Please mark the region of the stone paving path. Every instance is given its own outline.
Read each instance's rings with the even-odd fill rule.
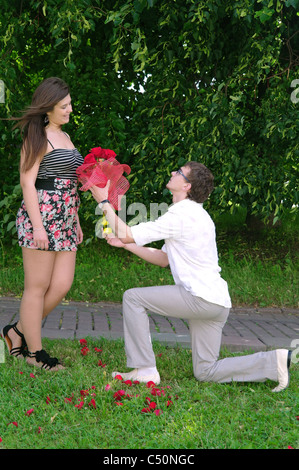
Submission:
[[[287,348],[299,346],[299,309],[266,308],[262,309],[248,308],[232,308],[229,318],[223,330],[222,347],[234,352],[249,350],[254,352],[278,348]],[[53,339],[69,338],[80,339],[88,336],[97,337],[103,337],[111,339],[123,338],[123,332],[122,309],[121,304],[104,302],[97,303],[63,302],[47,317],[42,326],[42,336]],[[177,344],[183,347],[190,348],[190,338],[188,325],[186,321],[174,318],[167,318],[148,311],[152,339],[173,346]],[[17,320],[20,300],[15,298],[0,297],[0,328]]]

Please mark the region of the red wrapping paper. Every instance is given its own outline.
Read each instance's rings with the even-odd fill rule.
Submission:
[[[79,189],[83,191],[87,191],[94,185],[102,188],[106,186],[109,179],[110,183],[108,198],[115,210],[119,210],[121,197],[126,193],[130,186],[128,180],[122,175],[125,172],[130,175],[131,169],[128,165],[119,163],[116,159],[116,153],[109,149],[104,149],[100,147],[96,147],[91,149],[89,154],[85,158],[83,164],[77,168],[76,172],[78,177],[78,181],[83,185]]]

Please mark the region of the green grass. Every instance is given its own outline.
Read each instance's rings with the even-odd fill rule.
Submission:
[[[90,353],[83,357],[78,340],[44,340],[43,345],[51,354],[60,358],[67,369],[53,373],[32,368],[23,361],[8,356],[0,366],[1,387],[0,402],[0,449],[246,449],[276,449],[299,448],[298,430],[299,402],[298,389],[299,365],[292,365],[290,387],[280,394],[272,394],[273,382],[219,384],[198,382],[193,378],[191,350],[170,348],[154,343],[158,366],[162,379],[159,389],[165,391],[165,396],[153,396],[144,383],[130,387],[111,379],[111,371],[116,370],[126,371],[124,342],[87,338]],[[226,215],[217,218],[216,224],[220,263],[223,276],[228,282],[234,307],[240,305],[298,307],[298,219],[286,218],[280,226],[272,230],[252,231],[244,227],[244,213],[234,216]],[[78,301],[121,301],[123,292],[130,287],[173,283],[170,271],[146,263],[125,251],[109,247],[104,240],[97,240],[79,248],[74,284],[67,298]],[[21,296],[23,288],[23,271],[20,248],[2,245],[0,256],[0,295]],[[147,397],[155,401],[162,414],[142,413]],[[122,400],[123,406],[116,405],[113,394],[121,389],[132,396]],[[81,409],[74,406],[81,400],[80,390],[88,390]],[[95,346],[102,348],[102,353],[94,351]],[[173,403],[167,408],[169,394]],[[88,405],[93,397],[96,407]],[[106,367],[97,365],[100,359]],[[72,396],[72,403],[64,401]],[[107,384],[111,386],[110,390],[104,390]],[[29,416],[26,411],[33,409]]]
[[[288,389],[278,394],[271,393],[274,382],[217,384],[197,382],[193,377],[190,350],[165,347],[157,343],[153,343],[162,380],[158,388],[165,391],[165,396],[153,396],[145,384],[129,386],[110,378],[113,370],[126,370],[123,341],[109,341],[102,339],[86,338],[90,352],[83,357],[79,342],[74,340],[44,341],[45,348],[61,359],[66,367],[63,371],[49,372],[31,367],[22,360],[10,357],[6,358],[6,363],[0,364],[1,382],[0,409],[0,449],[170,449],[283,449],[299,447],[298,429],[299,401],[298,391],[299,367],[292,364],[291,382]],[[156,403],[162,414],[142,413],[147,397]],[[120,388],[132,396],[122,399],[123,406],[117,405],[113,396]],[[87,390],[89,394],[82,399],[80,390]],[[96,408],[88,405],[93,397]],[[94,346],[102,348],[102,352],[95,352]],[[81,400],[83,404],[81,409],[75,407]],[[100,359],[106,367],[97,366]],[[110,390],[105,390],[107,383],[111,386]],[[32,414],[26,415],[27,411],[33,409]],[[167,408],[167,400],[173,403]],[[64,402],[71,397],[73,402]]]

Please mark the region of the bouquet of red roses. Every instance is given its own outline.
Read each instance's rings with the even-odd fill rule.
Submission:
[[[77,168],[76,172],[80,183],[82,183],[81,190],[86,191],[94,185],[102,188],[106,186],[108,180],[110,180],[110,184],[108,197],[110,202],[116,210],[119,210],[120,202],[119,196],[124,195],[129,188],[129,183],[123,174],[125,172],[130,175],[131,169],[128,165],[119,163],[116,159],[116,153],[109,149],[102,149],[101,147],[97,147],[91,149],[89,154],[85,158],[83,164]]]

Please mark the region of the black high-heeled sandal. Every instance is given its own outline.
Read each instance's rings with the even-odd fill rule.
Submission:
[[[24,335],[20,332],[16,325],[17,325],[17,322],[12,325],[8,325],[3,328],[1,332],[1,336],[4,340],[8,349],[10,355],[17,357],[21,356],[26,357],[28,354],[28,348],[25,339]],[[13,348],[12,346],[12,342],[8,335],[8,333],[12,328],[18,336],[21,337],[22,341],[21,345],[22,346]]]
[[[54,357],[50,357],[50,356],[44,349],[35,352],[32,352],[28,351],[27,357],[35,359],[37,363],[41,363],[40,367],[39,365],[37,366],[47,370],[48,370],[52,369],[57,366],[61,366],[58,359]]]

